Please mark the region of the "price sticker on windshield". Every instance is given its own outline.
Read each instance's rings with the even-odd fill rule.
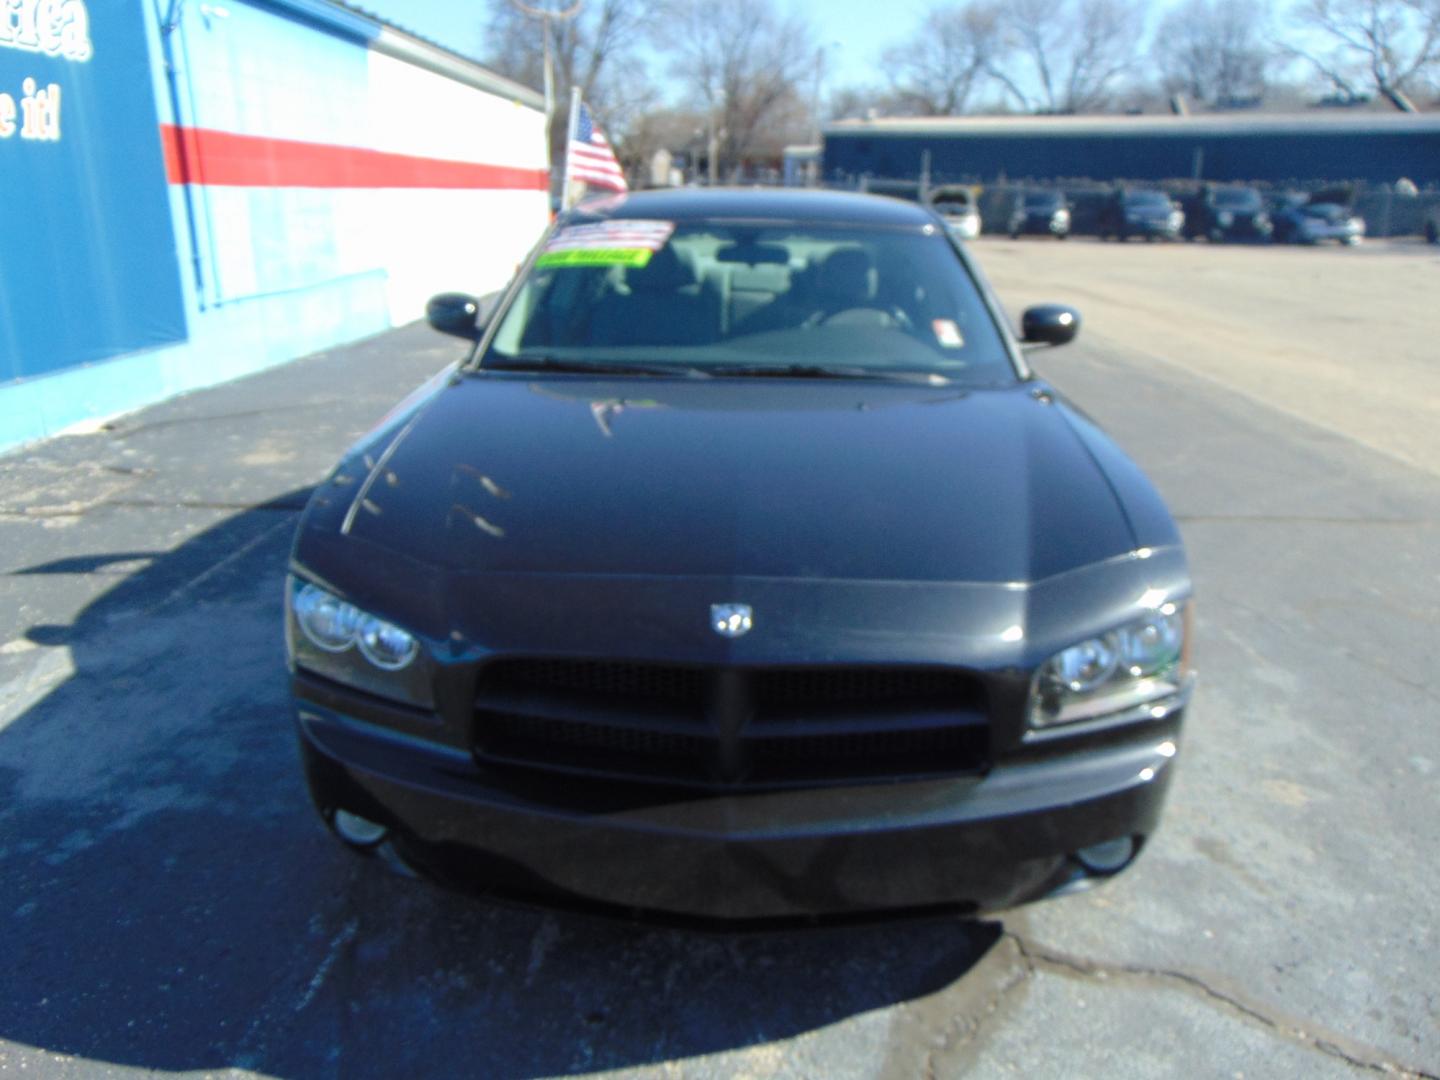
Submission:
[[[645,267],[654,253],[664,246],[674,231],[675,223],[667,221],[634,219],[618,219],[567,227],[555,232],[537,260],[538,267],[581,267],[600,266]]]
[[[964,346],[964,338],[957,324],[950,319],[932,319],[932,329],[939,344],[944,348],[957,349]]]

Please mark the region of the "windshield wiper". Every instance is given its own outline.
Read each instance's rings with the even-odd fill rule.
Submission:
[[[663,363],[650,364],[629,362],[579,361],[548,357],[519,357],[483,363],[479,370],[506,371],[542,371],[562,373],[696,377],[709,377],[706,371],[690,365]]]
[[[900,369],[875,368],[851,365],[779,364],[737,365],[707,366],[708,373],[718,376],[755,376],[766,377],[895,380],[940,385],[950,382],[945,376],[934,373]]]

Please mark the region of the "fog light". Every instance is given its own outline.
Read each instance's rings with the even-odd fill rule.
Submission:
[[[1123,868],[1132,858],[1135,852],[1134,839],[1128,836],[1100,843],[1077,851],[1074,856],[1085,868],[1093,873],[1113,873]]]
[[[337,835],[346,843],[356,847],[366,848],[374,846],[382,841],[387,835],[386,827],[345,810],[335,810],[331,820],[332,827]]]

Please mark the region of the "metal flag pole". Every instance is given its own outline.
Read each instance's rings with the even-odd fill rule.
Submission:
[[[570,209],[573,204],[571,175],[572,157],[572,146],[575,139],[581,103],[581,89],[576,85],[572,90],[565,148],[565,163],[563,173],[561,200],[561,211]]]

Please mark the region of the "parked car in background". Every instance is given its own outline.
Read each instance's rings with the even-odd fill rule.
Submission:
[[[1190,578],[1179,534],[1157,491],[1115,444],[1034,372],[978,268],[925,206],[838,192],[705,190],[632,193],[562,213],[489,319],[475,297],[447,293],[430,301],[430,324],[470,342],[470,357],[440,374],[354,447],[311,498],[298,529],[286,586],[287,640],[306,775],[319,813],[344,843],[385,850],[444,881],[539,899],[719,921],[841,915],[945,905],[972,914],[1073,891],[1115,876],[1145,849],[1159,822],[1190,694]],[[1046,304],[1025,310],[1019,331],[1026,346],[1063,345],[1081,326],[1074,309]]]
[[[1099,217],[1099,232],[1102,239],[1114,238],[1123,241],[1133,236],[1141,236],[1148,240],[1179,238],[1184,225],[1185,215],[1166,192],[1152,189],[1122,188],[1114,193],[1102,208]]]
[[[1016,198],[1008,226],[1009,236],[1014,239],[1022,235],[1050,235],[1062,240],[1069,236],[1071,221],[1070,209],[1062,191],[1025,191]]]
[[[1269,240],[1273,232],[1273,224],[1258,190],[1252,187],[1234,186],[1219,187],[1207,185],[1183,206],[1185,217],[1184,233],[1188,239],[1206,238],[1213,242],[1250,240],[1255,241]]]
[[[963,187],[938,188],[930,197],[931,208],[943,219],[950,232],[959,239],[968,240],[977,238],[981,232],[981,218],[974,193],[971,189]]]
[[[1365,237],[1366,227],[1364,220],[1353,212],[1350,204],[1301,196],[1287,198],[1273,215],[1274,239],[1278,242],[1301,244],[1313,244],[1325,241],[1334,241],[1348,245],[1358,245]]]

